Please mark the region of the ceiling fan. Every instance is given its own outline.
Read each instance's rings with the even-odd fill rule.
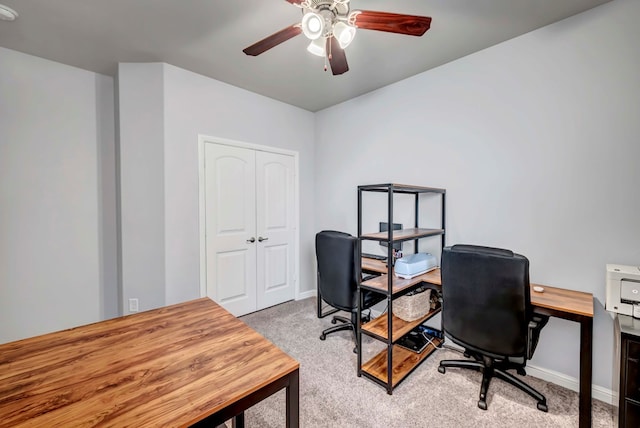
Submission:
[[[365,10],[350,10],[349,0],[285,0],[301,9],[303,14],[301,22],[287,27],[244,49],[246,55],[256,56],[302,33],[311,41],[306,50],[314,54],[328,59],[333,75],[340,75],[349,70],[344,50],[351,42],[355,36],[357,28],[417,36],[421,36],[430,28],[431,18],[427,17]],[[327,67],[325,60],[325,72]]]

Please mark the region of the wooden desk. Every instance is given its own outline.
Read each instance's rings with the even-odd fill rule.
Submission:
[[[580,323],[580,369],[579,392],[579,424],[581,428],[591,427],[592,383],[593,301],[593,294],[543,285],[545,291],[541,293],[532,290],[537,284],[531,284],[531,302],[536,313],[552,316]],[[366,283],[372,286],[387,291],[387,272],[386,261],[362,258],[362,271],[367,272],[380,273],[385,274]],[[403,288],[419,282],[425,282],[441,286],[440,269],[432,271],[409,280],[394,278],[394,291],[398,287]]]
[[[215,426],[233,417],[242,426],[244,410],[284,387],[287,398],[286,413],[287,427],[299,427],[299,363],[207,297],[185,303],[0,345],[0,419],[3,426],[83,427],[96,426],[165,426],[184,427],[203,421],[209,426]]]

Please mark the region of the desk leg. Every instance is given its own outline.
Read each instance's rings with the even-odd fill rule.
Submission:
[[[299,428],[299,370],[297,369],[289,375],[289,384],[286,388],[286,428]]]
[[[592,423],[592,354],[593,318],[586,317],[580,321],[580,375],[579,398],[579,428],[590,428]]]
[[[232,421],[232,427],[235,428],[244,428],[245,424],[244,423],[244,412],[241,412],[241,413],[235,416]]]

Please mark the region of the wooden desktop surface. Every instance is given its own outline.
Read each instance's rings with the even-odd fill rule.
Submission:
[[[582,316],[593,317],[593,295],[589,293],[559,288],[545,285],[540,285],[544,288],[544,292],[538,292],[534,291],[533,287],[539,285],[531,283],[531,302],[534,306],[549,309],[560,312]],[[442,286],[441,279],[440,269],[436,269],[432,271],[408,280],[404,280],[399,278],[394,278],[394,290],[396,286],[403,287],[421,282],[425,282]],[[362,258],[362,269],[365,271],[387,274],[386,261]],[[387,290],[387,284],[386,275],[370,280],[372,285],[383,290]]]
[[[298,370],[300,364],[269,341],[208,298],[202,298],[189,302],[0,345],[0,425],[7,426],[154,426],[188,426],[232,405],[265,386],[278,381]]]

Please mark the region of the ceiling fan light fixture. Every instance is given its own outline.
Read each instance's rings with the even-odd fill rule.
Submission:
[[[325,23],[323,17],[317,13],[313,12],[308,12],[303,16],[301,24],[302,29],[305,36],[311,40],[315,40],[322,36],[324,32]]]
[[[325,47],[326,43],[324,38],[317,38],[319,39],[312,40],[308,46],[306,50],[314,55],[321,57],[325,57],[326,53],[326,49]]]
[[[13,21],[18,17],[18,13],[14,10],[2,4],[0,4],[0,20],[9,21]]]
[[[333,27],[333,33],[339,44],[342,49],[346,48],[352,42],[356,32],[356,28],[348,25],[343,22],[337,22]]]

